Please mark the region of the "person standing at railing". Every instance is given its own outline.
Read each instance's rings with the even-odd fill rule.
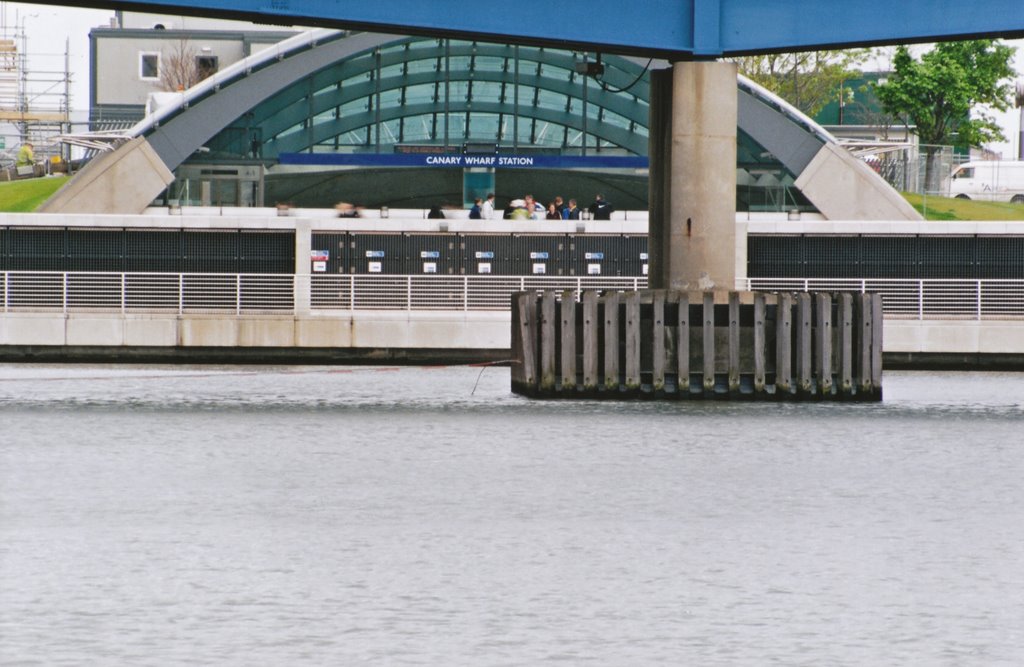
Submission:
[[[534,199],[533,194],[527,194],[524,198],[524,205],[528,214],[528,218],[534,220],[540,220],[545,219],[546,211],[545,207]]]
[[[609,220],[614,209],[613,205],[605,199],[602,194],[597,194],[594,201],[589,208],[594,220]]]
[[[494,218],[495,208],[495,197],[494,193],[488,193],[488,194],[481,207],[481,218],[483,219],[490,220]]]

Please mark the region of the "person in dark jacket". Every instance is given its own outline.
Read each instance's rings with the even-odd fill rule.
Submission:
[[[610,216],[614,211],[613,205],[605,199],[602,194],[597,194],[594,201],[588,209],[594,220],[610,220]]]

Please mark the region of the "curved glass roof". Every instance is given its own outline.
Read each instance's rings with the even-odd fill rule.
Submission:
[[[648,87],[644,68],[624,58],[604,57],[601,79],[585,76],[577,70],[595,62],[594,54],[437,39],[403,39],[344,60],[297,81],[266,102],[253,108],[206,146],[217,153],[243,154],[252,149],[251,136],[258,136],[261,158],[273,159],[282,152],[393,152],[396,146],[420,145],[447,146],[460,150],[467,144],[490,144],[511,151],[539,150],[577,156],[587,150],[645,156],[647,149]],[[251,142],[240,150],[236,137],[245,131]]]

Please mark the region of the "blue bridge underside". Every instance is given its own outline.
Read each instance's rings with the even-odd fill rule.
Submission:
[[[571,48],[575,46],[625,54],[712,57],[764,52],[959,39],[983,36],[1024,37],[1024,15],[1020,0],[848,0],[842,4],[827,0],[653,0],[564,0],[554,5],[548,0],[519,0],[513,3],[484,0],[375,0],[169,0],[120,2],[116,0],[36,0],[37,4],[104,8],[244,19],[281,24],[308,25],[418,35],[447,36],[477,40]]]

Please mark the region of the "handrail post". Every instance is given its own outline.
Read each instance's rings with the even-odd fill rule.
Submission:
[[[976,280],[976,311],[977,321],[981,322],[982,318],[982,280]]]

